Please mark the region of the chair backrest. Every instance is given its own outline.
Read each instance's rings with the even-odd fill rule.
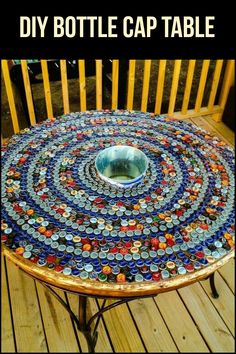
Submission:
[[[217,60],[110,60],[110,64],[103,60],[94,60],[94,72],[88,73],[95,76],[95,90],[94,94],[95,100],[93,107],[88,107],[86,89],[87,69],[88,60],[74,60],[73,64],[77,70],[79,97],[77,111],[84,111],[88,109],[97,109],[108,108],[113,109],[122,108],[130,110],[152,111],[156,114],[165,114],[178,118],[189,118],[197,116],[212,115],[216,121],[220,121],[223,113],[229,91],[234,81],[234,60],[222,60]],[[12,66],[12,61],[2,59],[2,72],[11,115],[13,132],[17,133],[20,129],[19,119],[20,115],[17,109],[15,98],[16,93],[14,88],[18,81],[13,78],[12,68],[17,64],[20,71],[22,85],[29,122],[33,126],[36,122],[35,106],[32,92],[32,88],[35,83],[32,79],[30,61],[22,60]],[[53,110],[50,75],[52,77],[50,69],[52,65],[49,60],[36,60],[31,62],[38,62],[42,76],[43,90],[46,106],[46,114],[48,118],[55,119]],[[68,85],[68,60],[56,60],[60,74],[62,93],[63,113],[69,113],[71,109]],[[110,82],[111,99],[109,107],[103,105],[106,80]],[[125,95],[125,101],[121,107],[119,101],[121,94]],[[7,135],[2,127],[3,138]]]

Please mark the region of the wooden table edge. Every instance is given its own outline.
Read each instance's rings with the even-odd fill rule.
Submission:
[[[136,282],[128,283],[112,283],[96,281],[88,279],[82,280],[78,277],[68,276],[37,265],[10,250],[6,246],[2,245],[2,251],[4,256],[26,273],[38,280],[54,287],[62,289],[62,290],[82,295],[106,298],[120,298],[153,296],[163,292],[174,290],[204,279],[221,267],[234,257],[234,250],[230,251],[227,255],[217,260],[211,264],[199,270],[182,275],[179,275],[165,280]]]

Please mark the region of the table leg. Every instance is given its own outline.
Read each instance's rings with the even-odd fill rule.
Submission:
[[[98,336],[97,328],[100,320],[103,313],[117,306],[139,298],[140,297],[134,297],[119,299],[106,306],[106,299],[103,299],[103,302],[99,310],[88,319],[87,318],[87,311],[88,297],[84,295],[79,295],[79,305],[78,316],[73,312],[67,302],[59,295],[57,293],[52,287],[44,283],[39,281],[45,288],[49,290],[52,295],[60,302],[70,315],[73,320],[76,324],[78,328],[78,330],[82,332],[87,342],[89,353],[95,353],[95,348]],[[94,320],[96,320],[95,325],[93,330],[91,329],[91,325]],[[149,297],[153,297],[153,295],[142,296],[146,298]]]
[[[213,299],[214,298],[218,298],[219,296],[218,292],[217,291],[215,286],[214,277],[215,273],[212,273],[209,277],[210,284],[212,292]]]
[[[88,297],[79,295],[79,310],[78,323],[78,328],[84,335],[86,339],[88,347],[89,352],[94,353],[95,351],[95,347],[97,340],[97,332],[93,331],[95,332],[92,333],[90,325],[90,322],[87,321],[87,298]]]
[[[94,353],[95,351],[95,347],[97,339],[97,332],[93,332],[93,335],[92,333],[90,325],[91,322],[87,321],[86,311],[87,307],[87,298],[88,297],[79,295],[79,307],[78,316],[72,311],[70,307],[64,299],[59,295],[57,293],[54,289],[42,282],[40,282],[63,306],[67,311],[70,315],[72,319],[76,324],[79,331],[81,331],[84,335],[86,339],[89,351],[89,352]]]
[[[218,298],[219,296],[219,295],[216,289],[215,284],[214,278],[215,272],[214,272],[208,276],[204,279],[202,280],[206,280],[209,279],[211,289],[212,293],[212,297],[214,298]]]

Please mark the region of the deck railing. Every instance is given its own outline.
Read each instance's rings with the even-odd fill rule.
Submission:
[[[229,91],[234,82],[234,74],[235,60],[223,60],[219,59],[214,61],[213,75],[211,79],[211,85],[208,94],[208,100],[207,104],[203,104],[210,64],[211,60],[203,60],[201,66],[196,90],[194,106],[190,110],[190,97],[193,86],[193,79],[196,72],[196,60],[188,60],[188,64],[187,71],[185,75],[185,85],[182,97],[182,104],[181,109],[176,110],[176,100],[178,96],[179,82],[181,75],[182,60],[173,60],[173,67],[168,104],[168,108],[166,112],[162,112],[163,96],[165,92],[165,88],[167,60],[159,60],[157,74],[155,100],[153,108],[155,114],[166,114],[178,118],[189,118],[197,116],[212,115],[215,121],[220,121],[225,107]],[[10,77],[9,60],[2,60],[2,72],[11,115],[13,129],[14,133],[20,132],[19,115],[17,111],[12,83]],[[31,125],[35,125],[36,119],[32,91],[27,64],[27,60],[21,60],[21,67],[29,118]],[[144,60],[142,84],[142,88],[140,96],[140,110],[144,111],[148,110],[148,104],[150,89],[150,77],[152,60]],[[42,76],[47,115],[49,119],[54,119],[52,99],[47,60],[41,60]],[[127,83],[127,103],[125,108],[129,110],[134,109],[134,102],[137,60],[129,60]],[[95,60],[96,92],[96,101],[94,109],[103,109],[103,78],[102,74],[103,66],[102,60]],[[60,69],[62,89],[62,96],[64,113],[70,113],[70,100],[68,87],[67,68],[66,60],[60,60]],[[87,108],[86,79],[85,60],[78,60],[78,64],[80,100],[80,110],[84,112]],[[118,101],[119,73],[119,60],[112,60],[112,72],[111,79],[112,83],[111,102],[111,109],[118,109]]]

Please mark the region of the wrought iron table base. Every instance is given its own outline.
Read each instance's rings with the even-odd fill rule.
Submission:
[[[78,330],[82,332],[87,342],[89,353],[95,353],[95,347],[97,342],[98,334],[97,329],[100,320],[103,313],[115,307],[124,303],[128,303],[128,302],[139,298],[141,297],[134,297],[124,298],[106,306],[107,299],[104,299],[100,308],[94,315],[87,319],[87,310],[88,296],[83,295],[79,295],[79,303],[78,316],[72,311],[70,307],[64,299],[59,295],[57,293],[52,287],[42,282],[41,284],[47,289],[48,289],[53,296],[61,303],[70,315],[74,322],[76,323]],[[219,296],[215,286],[214,277],[214,273],[213,273],[203,280],[209,279],[213,298],[218,298]],[[94,320],[96,320],[93,330],[92,331],[91,325]],[[143,298],[154,297],[154,295],[149,295],[147,296],[143,296]]]
[[[211,289],[212,293],[212,297],[214,298],[218,298],[219,296],[219,295],[216,289],[215,285],[214,274],[216,273],[214,273],[210,274],[206,279],[205,277],[205,280],[209,279]]]

